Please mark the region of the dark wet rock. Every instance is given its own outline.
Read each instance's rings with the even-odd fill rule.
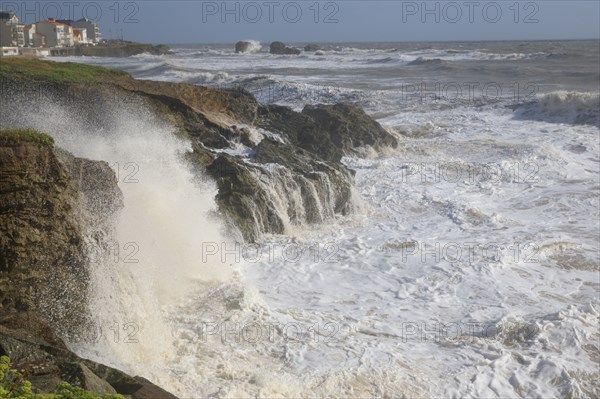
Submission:
[[[248,41],[240,41],[235,44],[235,52],[238,53],[246,53],[251,51],[253,47],[253,43]]]
[[[93,392],[99,395],[112,394],[116,394],[117,392],[110,384],[96,375],[83,363],[65,363],[61,365],[61,380],[68,381],[73,386],[79,387]]]
[[[291,143],[316,154],[327,160],[339,162],[344,155],[358,155],[361,147],[369,146],[376,150],[381,150],[387,147],[397,148],[398,141],[378,123],[368,116],[360,107],[350,104],[328,105],[306,106],[300,114],[286,107],[272,105],[264,106],[259,109],[259,124],[263,127],[280,133],[286,136]]]
[[[316,44],[308,44],[304,47],[304,51],[309,52],[315,52],[321,50],[322,50],[321,46],[320,46]]]
[[[93,373],[110,384],[118,393],[125,395],[131,395],[140,390],[144,384],[137,379],[140,377],[133,377],[119,370],[85,359],[81,359],[82,363],[86,365]]]
[[[42,393],[53,392],[58,384],[62,381],[60,378],[61,370],[58,366],[52,363],[44,362],[39,363],[23,363],[18,366],[18,370],[22,375],[26,375],[28,381],[32,383],[34,393]],[[113,393],[115,393],[113,389]]]
[[[287,228],[308,223],[319,223],[338,214],[347,214],[351,208],[351,193],[354,175],[342,165],[325,161],[314,154],[292,145],[286,144],[270,139],[263,139],[256,148],[255,162],[249,164],[239,157],[224,155],[218,157],[208,169],[209,173],[216,179],[219,190],[217,201],[221,210],[237,228],[246,240],[255,241],[264,233],[284,234]]]
[[[343,155],[343,151],[335,146],[328,135],[321,132],[316,124],[314,119],[305,114],[297,112],[288,107],[273,105],[267,105],[259,108],[259,117],[258,124],[265,129],[282,134],[286,138],[293,144],[320,156],[326,160],[330,160],[339,161]]]
[[[217,203],[230,224],[236,228],[247,241],[256,241],[262,233],[267,232],[278,234],[284,233],[284,222],[274,206],[268,192],[261,187],[259,178],[263,173],[261,169],[255,166],[247,165],[242,161],[229,155],[221,155],[206,169],[216,181],[219,189],[217,196]]]
[[[395,148],[399,145],[397,139],[387,131],[377,122],[365,113],[363,109],[356,105],[344,103],[332,105],[318,105],[316,106],[308,105],[303,109],[302,114],[310,116],[315,121],[318,131],[327,136],[337,150],[338,149],[343,155],[355,155],[360,154],[359,150],[363,147],[371,147],[376,150],[382,150],[386,148]],[[314,146],[318,146],[318,142],[310,141],[310,145]]]
[[[153,384],[149,381],[141,377],[136,377],[137,381],[142,384],[141,388],[137,390],[131,395],[133,399],[177,399],[177,397],[168,392],[161,388]]]
[[[270,44],[270,52],[271,54],[282,55],[297,55],[302,54],[300,50],[296,48],[288,47],[282,42],[276,41]]]
[[[291,171],[293,176],[300,176],[298,180],[304,203],[310,205],[304,207],[309,211],[313,211],[319,208],[323,208],[323,204],[331,204],[331,217],[334,213],[345,214],[349,212],[351,207],[351,191],[353,183],[354,173],[339,163],[325,161],[311,153],[300,148],[265,138],[256,148],[256,160],[261,163],[268,164],[276,164],[286,167]],[[327,215],[319,215],[315,213],[309,213],[306,218],[309,223],[322,222]],[[311,188],[306,183],[311,184],[317,195],[311,194]],[[312,206],[318,203],[322,204],[319,206]]]

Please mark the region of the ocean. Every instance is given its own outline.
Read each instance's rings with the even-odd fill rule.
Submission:
[[[111,331],[94,346],[71,344],[78,353],[150,379],[183,398],[434,397],[438,398],[549,397],[598,397],[597,375],[600,359],[599,199],[600,183],[600,55],[597,41],[534,42],[346,43],[321,44],[322,50],[290,56],[268,54],[268,46],[255,42],[251,53],[235,54],[233,45],[172,45],[172,55],[119,58],[70,57],[51,60],[88,63],[126,70],[136,78],[196,84],[252,92],[259,101],[302,109],[306,104],[350,102],[360,105],[385,128],[399,137],[399,149],[342,161],[356,172],[355,212],[320,225],[291,226],[287,235],[265,236],[255,245],[226,240],[214,219],[214,188],[191,188],[189,172],[172,155],[187,148],[165,138],[168,129],[154,121],[153,116],[123,112],[117,134],[129,139],[110,151],[94,141],[57,137],[57,143],[79,156],[104,159],[122,166],[135,160],[143,183],[124,186],[126,235],[152,251],[134,265],[119,265],[121,291],[112,293],[123,308],[120,313],[99,295],[96,311],[132,340],[114,339]],[[38,122],[60,126],[70,119],[61,114],[60,120]],[[190,270],[201,274],[197,279],[188,278]],[[98,285],[112,283],[97,275]],[[205,266],[213,260],[220,270]]]

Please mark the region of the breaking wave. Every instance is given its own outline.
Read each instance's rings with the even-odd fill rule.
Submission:
[[[564,91],[556,91],[538,96],[536,100],[522,105],[515,111],[515,118],[520,119],[541,120],[556,123],[564,123],[580,125],[591,125],[600,126],[600,94],[588,92]]]

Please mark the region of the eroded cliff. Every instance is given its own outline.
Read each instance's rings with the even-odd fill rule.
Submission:
[[[0,83],[3,87],[3,98],[25,105],[41,94],[50,95],[84,115],[91,124],[104,124],[103,109],[113,104],[135,102],[152,109],[166,121],[177,127],[178,135],[190,141],[193,149],[188,158],[198,175],[208,173],[216,181],[218,189],[217,202],[224,216],[246,241],[255,241],[264,233],[286,233],[290,227],[323,221],[338,214],[345,214],[352,209],[352,194],[353,174],[340,161],[343,156],[360,154],[365,148],[377,150],[397,146],[397,140],[359,107],[349,104],[307,106],[301,113],[286,107],[260,104],[248,92],[237,90],[219,90],[187,84],[136,80],[122,72],[68,63],[59,64],[35,60],[31,63],[12,61],[0,67]]]

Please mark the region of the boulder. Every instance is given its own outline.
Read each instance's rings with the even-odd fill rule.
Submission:
[[[297,55],[302,54],[300,50],[296,48],[287,47],[283,42],[276,41],[270,44],[270,53],[272,54],[283,55]]]
[[[346,103],[331,105],[307,105],[301,113],[310,117],[315,121],[317,131],[321,132],[321,137],[326,136],[338,151],[334,159],[339,161],[338,155],[361,155],[360,150],[365,147],[370,147],[376,150],[382,150],[386,148],[397,148],[398,140],[378,123],[365,113],[361,107]],[[322,153],[321,139],[313,141],[314,135],[302,145],[315,148]]]
[[[304,47],[304,51],[309,52],[315,52],[321,50],[322,50],[321,46],[320,46],[316,44],[308,44]]]
[[[253,47],[253,43],[246,41],[240,41],[235,44],[235,52],[238,53],[245,53],[250,52],[250,51]]]
[[[73,386],[79,387],[95,393],[99,395],[116,394],[117,392],[107,381],[103,380],[95,374],[84,364],[80,362],[72,363],[67,363],[61,364],[61,379],[68,382]]]
[[[329,136],[320,132],[313,118],[302,113],[296,112],[288,107],[273,105],[266,105],[259,108],[259,118],[258,123],[264,129],[279,133],[288,139],[290,143],[296,145],[317,155],[328,161],[338,161],[342,158],[343,152],[331,140]]]
[[[360,107],[350,104],[337,104],[335,105],[307,105],[300,114],[287,107],[272,105],[260,106],[258,114],[258,123],[265,129],[281,133],[293,144],[318,155],[327,161],[339,162],[344,155],[361,155],[360,148],[369,146],[376,150],[381,150],[388,147],[395,148],[398,144],[397,139],[369,116]]]

